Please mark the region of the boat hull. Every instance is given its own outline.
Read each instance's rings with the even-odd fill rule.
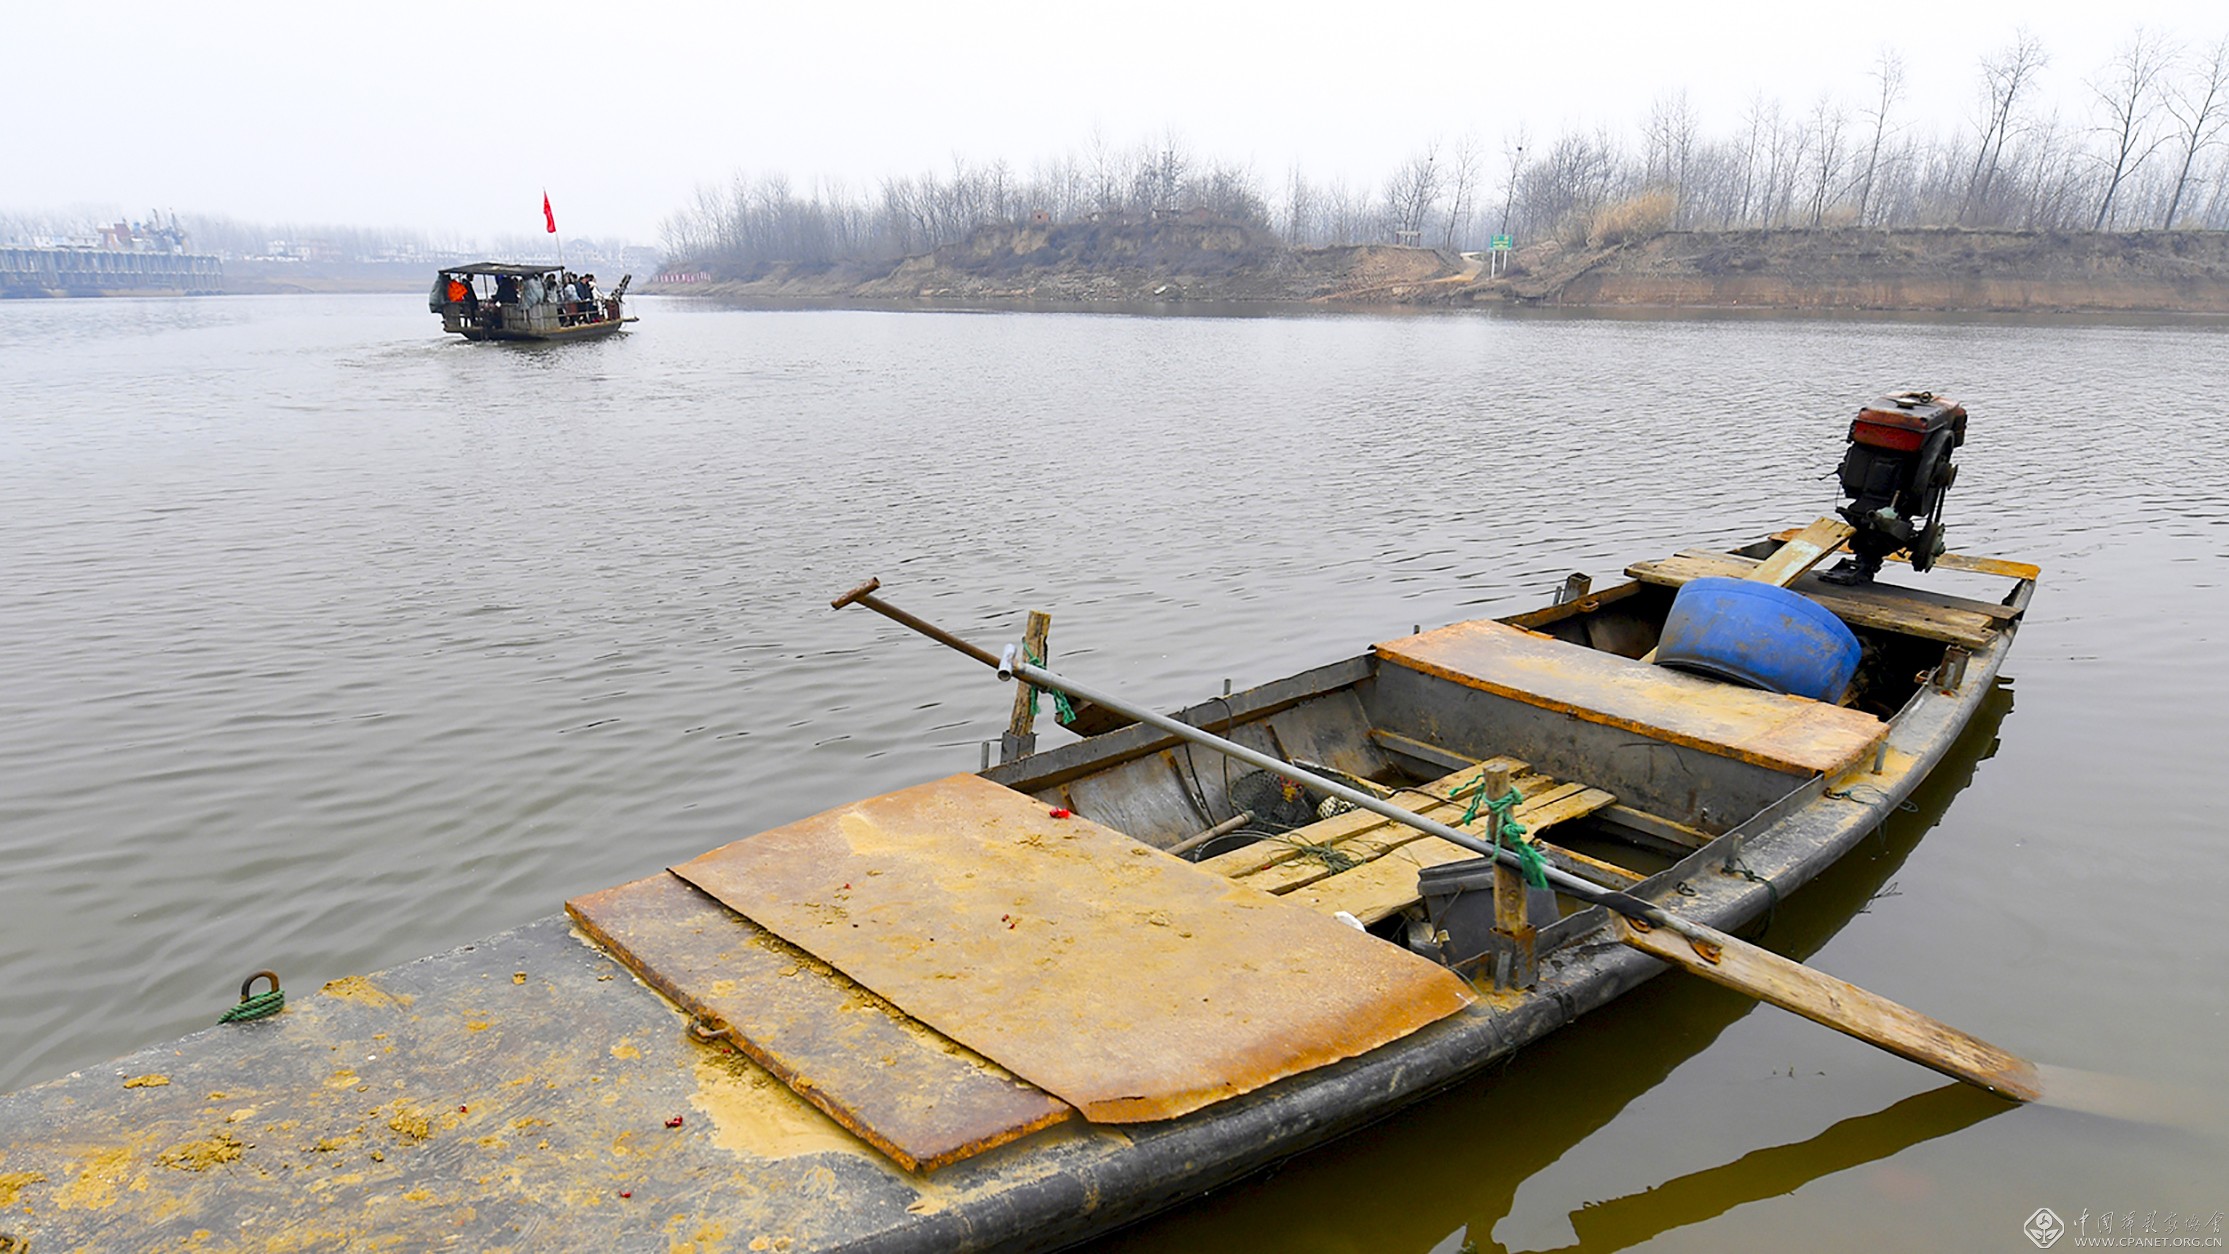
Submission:
[[[1064,1124],[919,1177],[896,1168],[720,1046],[692,1040],[680,1015],[555,916],[461,949],[300,997],[279,1020],[220,1027],[0,1100],[0,1142],[13,1146],[7,1165],[82,1192],[96,1167],[114,1181],[112,1206],[59,1209],[43,1186],[23,1191],[30,1212],[0,1224],[53,1245],[154,1245],[204,1228],[330,1238],[462,1235],[483,1247],[561,1230],[570,1242],[629,1249],[646,1230],[787,1238],[789,1250],[1051,1249],[1148,1215],[1334,1138],[1464,1080],[1666,969],[1571,915],[1564,924],[1583,935],[1543,957],[1538,987],[1520,993],[1483,991],[1478,1004],[1396,1042],[1178,1119],[1113,1129]],[[1955,688],[1922,685],[1888,721],[1881,753],[1836,777],[1813,777],[1633,890],[1645,896],[1683,883],[1679,912],[1727,931],[1745,925],[1838,860],[1888,818],[1942,760],[1985,698],[2016,633],[2011,623],[1973,654]],[[124,1090],[124,1078],[153,1074],[169,1082]],[[1723,869],[1735,848],[1752,878]]]
[[[471,341],[524,342],[559,342],[600,338],[618,332],[631,318],[604,320],[567,327],[532,330],[465,325],[455,329],[456,333]]]

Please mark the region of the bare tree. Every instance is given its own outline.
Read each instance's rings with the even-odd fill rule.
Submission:
[[[1674,197],[1674,225],[1686,225],[1686,195],[1700,123],[1686,92],[1682,90],[1660,95],[1653,103],[1645,127],[1646,148],[1643,177],[1647,184],[1671,189]]]
[[[1505,201],[1497,234],[1509,235],[1511,224],[1511,215],[1524,165],[1529,132],[1521,122],[1514,131],[1506,133],[1504,139],[1504,157],[1507,163],[1507,173],[1505,183]]]
[[[1444,174],[1439,158],[1437,141],[1433,141],[1414,154],[1389,178],[1385,192],[1388,227],[1396,243],[1421,244],[1425,221],[1438,203]]]
[[[1327,190],[1329,243],[1344,244],[1359,242],[1364,236],[1368,210],[1367,202],[1364,195],[1355,191],[1343,180],[1335,180]]]
[[[1094,125],[1087,148],[1087,160],[1094,211],[1109,212],[1121,208],[1123,180],[1119,159],[1103,130]]]
[[[1451,197],[1443,246],[1449,251],[1459,251],[1462,242],[1470,237],[1470,223],[1475,210],[1475,195],[1482,155],[1476,132],[1466,132],[1456,143],[1450,163]]]
[[[1812,186],[1810,197],[1810,225],[1815,228],[1823,225],[1825,211],[1837,181],[1841,178],[1848,159],[1845,143],[1847,117],[1842,107],[1828,94],[1822,94],[1814,107],[1809,132],[1810,143],[1808,153]]]
[[[2124,45],[2090,87],[2105,111],[2099,129],[2107,139],[2106,177],[2092,230],[2104,230],[2124,181],[2166,140],[2166,136],[2150,134],[2162,101],[2163,80],[2172,54],[2168,44],[2138,27],[2128,44]]]
[[[2193,167],[2201,152],[2220,141],[2229,125],[2229,36],[2222,37],[2192,70],[2191,78],[2168,93],[2164,107],[2173,121],[2171,139],[2179,151],[2175,177],[2161,225],[2163,230],[2173,228],[2192,182]]]
[[[1873,102],[1866,112],[1871,127],[1864,170],[1860,177],[1857,207],[1857,224],[1862,227],[1867,225],[1884,141],[1890,133],[1889,115],[1902,96],[1905,83],[1905,69],[1900,53],[1885,47],[1880,52],[1872,74],[1877,86]]]
[[[1297,247],[1314,242],[1317,233],[1316,220],[1320,213],[1317,194],[1299,167],[1295,165],[1291,171],[1287,182],[1285,237],[1288,243]]]
[[[1780,115],[1776,101],[1772,112],[1767,119],[1767,166],[1758,206],[1758,223],[1764,227],[1786,226],[1789,220],[1803,154],[1808,145],[1808,132],[1801,122],[1789,122]]]
[[[1968,222],[1984,204],[1996,178],[2004,147],[2014,128],[2018,103],[2049,61],[2040,43],[2024,28],[2017,32],[2013,44],[1982,60],[1982,97],[1981,136],[1959,221]]]
[[[1777,100],[1768,102],[1761,90],[1754,93],[1743,116],[1745,135],[1743,143],[1743,175],[1739,200],[1734,220],[1746,225],[1750,223],[1752,207],[1757,195],[1758,163],[1761,155],[1767,148],[1767,134],[1777,131],[1780,107]]]
[[[2086,171],[2092,166],[2076,143],[2070,141],[2055,112],[2025,127],[2016,159],[2008,165],[2008,181],[2017,181],[2018,201],[2024,206],[2019,221],[2024,229],[2065,229],[2078,227],[2086,215],[2085,204],[2094,186]]]

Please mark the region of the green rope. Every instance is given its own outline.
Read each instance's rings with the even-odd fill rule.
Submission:
[[[1076,713],[1067,695],[1056,689],[1042,689],[1032,684],[1030,691],[1030,710],[1033,720],[1039,712],[1038,696],[1042,692],[1050,692],[1055,704],[1056,718],[1060,725],[1067,726],[1074,722]],[[1027,658],[1031,665],[1041,667],[1045,665],[1045,660],[1033,650],[1027,650]]]
[[[267,991],[244,998],[220,1016],[219,1024],[257,1020],[277,1013],[283,1009],[285,1004],[285,995],[283,991],[275,987]]]
[[[1513,785],[1503,797],[1485,801],[1484,806],[1495,818],[1493,835],[1497,850],[1503,846],[1505,836],[1518,855],[1522,877],[1529,886],[1540,889],[1548,888],[1545,859],[1536,847],[1523,839],[1529,829],[1513,819],[1514,810],[1523,798]],[[1484,793],[1482,776],[1479,791]]]
[[[1456,826],[1468,826],[1478,815],[1486,795],[1486,774],[1483,767],[1479,776],[1469,783],[1459,785],[1450,792],[1448,801],[1461,801],[1468,792],[1470,802],[1462,817],[1457,822]]]
[[[1548,889],[1545,859],[1536,847],[1523,839],[1529,828],[1514,820],[1514,811],[1524,798],[1514,785],[1500,798],[1487,798],[1486,771],[1482,768],[1479,776],[1468,784],[1459,785],[1450,793],[1448,801],[1460,801],[1467,793],[1470,798],[1468,807],[1456,826],[1467,826],[1477,818],[1482,810],[1494,817],[1491,834],[1497,849],[1503,847],[1505,836],[1518,854],[1522,876],[1531,887]]]

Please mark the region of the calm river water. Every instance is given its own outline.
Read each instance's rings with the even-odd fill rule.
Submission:
[[[1466,1088],[1107,1243],[1107,1250],[2032,1249],[2019,1227],[2035,1209],[2177,1221],[2229,1211],[2227,830],[2208,790],[2229,740],[2219,643],[2229,619],[2229,327],[2012,321],[1436,316],[1167,317],[1071,313],[745,312],[647,300],[636,332],[595,345],[514,350],[445,340],[412,296],[0,302],[0,1090],[21,1087],[208,1024],[249,970],[275,965],[295,991],[461,944],[730,839],[851,799],[975,765],[1011,698],[982,668],[828,598],[875,574],[893,599],[985,643],[1016,636],[1024,608],[1049,610],[1062,664],[1167,707],[1357,653],[1378,637],[1536,603],[1572,569],[1609,583],[1628,561],[1805,522],[1832,507],[1831,472],[1852,407],[1888,387],[1928,386],[1965,400],[1975,418],[1950,512],[1955,547],[2042,562],[2047,576],[1990,711],[1908,815],[1780,912],[1768,941],[2037,1058],[2171,1084],[2194,1113],[2175,1128],[1974,1100],[1925,1071],[1707,985],[1668,977]]]

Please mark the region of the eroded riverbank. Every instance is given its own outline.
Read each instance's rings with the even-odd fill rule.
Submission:
[[[1604,247],[1539,242],[1517,250],[1499,273],[1488,273],[1477,256],[1382,244],[1295,250],[1246,225],[1194,218],[985,228],[966,241],[888,266],[787,264],[699,283],[648,289],[731,300],[822,300],[905,307],[918,302],[1115,303],[1251,302],[1272,305],[1356,305],[1731,308],[1791,311],[2229,314],[2229,232],[2095,233],[1942,229],[1667,232]]]

